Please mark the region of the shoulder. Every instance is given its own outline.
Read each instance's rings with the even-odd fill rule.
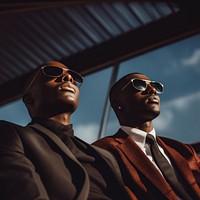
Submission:
[[[10,150],[15,148],[15,149],[20,146],[20,149],[23,145],[23,141],[24,142],[26,138],[29,138],[31,144],[33,141],[33,137],[30,136],[35,135],[36,135],[34,130],[28,126],[23,126],[10,122],[2,120],[0,120],[0,148],[5,148],[9,150],[10,148]],[[33,133],[35,134],[30,134]]]
[[[3,120],[0,120],[0,127],[8,126],[17,125],[15,124],[14,123]]]
[[[186,146],[190,146],[189,145],[180,141],[173,139],[165,137],[158,136],[157,138],[158,138],[165,143],[170,146],[179,147],[177,148],[181,147],[185,148]]]
[[[109,136],[102,138],[98,140],[91,144],[99,147],[101,147],[110,146],[116,143],[114,136]]]
[[[2,120],[0,120],[0,135],[9,134],[7,135],[14,133],[15,131],[16,133],[18,129],[23,128],[23,127],[14,123]]]
[[[18,134],[21,132],[22,132],[28,129],[28,126],[23,126],[10,122],[2,120],[0,120],[0,135],[7,134],[7,135],[15,133]]]
[[[184,143],[174,139],[163,137],[157,137],[162,141],[168,146],[169,146],[177,151],[185,157],[189,157],[195,154],[196,154],[196,153],[193,147],[189,144]]]
[[[18,149],[20,150],[22,146],[21,139],[19,135],[19,132],[23,127],[13,123],[6,121],[0,120],[0,147],[1,149],[14,150]]]
[[[100,139],[96,141],[91,145],[93,145],[97,146],[110,152],[115,155],[119,150],[119,146],[121,143],[120,139],[117,137],[115,136],[117,135],[111,135],[113,136],[108,136]]]
[[[129,137],[129,135],[125,133],[125,132],[120,129],[113,135],[107,136],[100,139],[94,142],[93,145],[98,146],[105,149],[108,148],[108,149],[114,147],[116,147],[116,145],[124,143]]]

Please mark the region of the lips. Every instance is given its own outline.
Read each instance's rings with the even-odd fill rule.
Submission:
[[[159,98],[155,96],[152,96],[147,99],[147,103],[154,103],[158,104],[159,102]]]
[[[66,91],[74,93],[76,92],[74,88],[70,87],[69,84],[63,84],[58,88],[62,91]]]

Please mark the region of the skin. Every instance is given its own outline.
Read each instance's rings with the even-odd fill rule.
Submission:
[[[138,73],[134,73],[128,75],[124,77],[116,84],[112,87],[110,94],[110,99],[111,105],[113,108],[116,114],[121,125],[133,127],[137,128],[146,132],[150,132],[153,128],[153,125],[152,120],[156,118],[160,113],[160,99],[155,89],[149,83],[145,91],[139,91],[135,89],[132,85],[132,83],[129,83],[127,87],[122,91],[121,90],[130,80],[134,78],[138,78],[144,80],[150,80],[146,75]]]
[[[67,73],[61,77],[57,78],[53,78],[47,77],[42,73],[42,70],[40,70],[33,84],[30,88],[28,92],[23,99],[28,109],[29,113],[31,117],[48,118],[55,120],[66,125],[70,124],[70,118],[71,114],[75,111],[78,105],[79,95],[79,89],[76,85],[71,75]],[[69,69],[61,63],[54,61],[51,61],[44,64],[47,65],[51,65],[56,66],[62,68]]]

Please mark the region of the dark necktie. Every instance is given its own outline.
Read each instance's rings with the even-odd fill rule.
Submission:
[[[167,181],[178,195],[180,197],[181,197],[186,200],[192,200],[192,199],[188,194],[183,188],[179,182],[176,176],[172,167],[167,160],[160,151],[156,141],[153,135],[147,134],[146,139],[147,144],[149,144],[152,154],[153,157],[157,165],[161,171],[163,175]]]

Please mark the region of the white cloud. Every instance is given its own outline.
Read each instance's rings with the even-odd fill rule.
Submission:
[[[200,91],[193,93],[191,95],[191,93],[187,95],[174,99],[163,104],[162,107],[165,109],[170,109],[168,108],[175,109],[181,111],[187,108],[192,102],[196,100],[200,100]]]
[[[117,119],[117,117],[115,120],[111,121],[109,121],[109,123],[107,127],[106,134],[111,135],[112,135],[117,132],[118,128],[119,130],[120,125]]]
[[[159,117],[154,120],[154,124],[157,130],[165,130],[166,128],[172,126],[170,125],[174,118],[174,114],[175,110],[179,114],[183,113],[184,111],[188,109],[189,106],[194,104],[195,101],[200,101],[200,90],[199,92],[191,94],[174,99],[163,104],[161,108],[161,113]]]
[[[170,63],[169,67],[166,67],[163,69],[165,74],[168,75],[172,74],[177,73],[179,72],[180,74],[180,67],[178,62],[173,60],[171,60]]]
[[[92,122],[94,123],[81,124],[74,127],[75,133],[76,136],[89,143],[91,143],[97,140],[98,139],[99,129],[99,125],[100,124]],[[106,130],[106,134],[112,135],[113,134],[117,131],[120,125],[119,124],[117,120],[112,120],[114,121],[109,121],[109,123]]]
[[[177,59],[173,59],[169,60],[170,62],[170,63],[169,67],[165,68],[164,67],[164,71],[167,75],[168,74],[180,73],[180,70],[184,70],[188,68],[190,68],[190,70],[194,70],[198,72],[200,72],[200,66],[199,68],[200,62],[200,48],[196,49],[191,54],[191,56],[186,57],[182,57],[181,60]]]
[[[74,126],[75,131],[75,135],[85,141],[89,143],[91,143],[95,141],[96,140],[97,140],[99,129],[99,125],[96,123],[90,123],[86,124],[82,124],[78,125],[75,127]]]
[[[185,66],[195,66],[199,64],[200,64],[200,49],[196,49],[193,54],[189,57],[187,58],[182,60],[181,63]]]
[[[156,129],[157,130],[164,130],[168,128],[173,120],[174,115],[173,114],[171,109],[164,109],[162,112],[162,113],[159,117],[154,120],[154,122],[153,122]]]

